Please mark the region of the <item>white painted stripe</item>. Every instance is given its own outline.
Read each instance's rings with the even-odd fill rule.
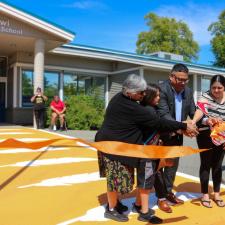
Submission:
[[[53,165],[62,164],[77,163],[84,162],[95,161],[98,159],[94,158],[79,158],[69,157],[66,157],[62,158],[53,158],[49,159],[35,160],[34,162],[30,161],[28,161],[18,162],[14,164],[4,165],[0,166],[0,168],[5,167],[23,167],[28,165],[31,166],[38,166]]]
[[[72,137],[68,135],[60,134],[53,132],[45,130],[38,129],[40,130],[37,131],[46,133],[51,134],[53,134],[57,136],[66,138],[70,139],[74,139],[78,137]],[[80,142],[76,142],[76,144],[82,146],[82,147],[86,147],[91,150],[96,151],[98,150],[95,148]],[[29,129],[33,131],[34,131],[38,130],[34,128],[27,128],[25,129]],[[17,139],[17,140],[21,140],[22,138],[21,139]],[[2,141],[0,138],[0,142]]]
[[[78,138],[76,137],[72,137],[68,135],[60,134],[53,132],[45,130],[40,130],[38,131],[45,132],[51,134],[57,135],[58,136],[67,138],[72,139]],[[95,148],[80,142],[76,142],[76,144],[81,146],[84,147],[88,147],[88,149],[96,151],[98,150]],[[35,128],[30,128],[33,129]]]
[[[22,134],[32,134],[29,132],[0,132],[0,135],[9,135]]]
[[[56,225],[67,225],[79,222],[90,221],[88,222],[105,221],[109,220],[105,218],[104,215],[105,209],[105,205],[101,205],[101,206],[87,210],[86,214],[82,215],[84,216],[76,217],[74,218],[60,223]],[[181,193],[176,193],[176,196],[180,198],[185,201],[188,201],[192,199],[198,198],[200,197],[200,193],[196,193],[180,192]],[[130,215],[128,216],[131,217],[135,214],[131,212],[132,207],[132,203],[135,202],[135,198],[128,198],[122,200],[123,204],[125,204],[130,209],[125,213]],[[150,204],[152,207],[150,208],[156,209],[158,208],[157,203],[157,198],[155,195],[155,193],[151,193],[149,199]]]
[[[36,142],[50,140],[49,138],[16,138],[14,139],[22,142]],[[0,142],[2,142],[8,139],[0,139]]]
[[[86,183],[95,181],[104,180],[104,178],[100,178],[98,172],[92,172],[94,173],[90,173],[78,174],[69,176],[59,177],[43,180],[41,182],[33,184],[22,186],[18,187],[21,188],[26,188],[38,186],[42,187],[51,186],[53,187],[58,186],[68,186],[74,184]]]
[[[83,221],[105,221],[108,219],[104,218],[105,206],[98,206],[98,207],[88,210],[85,215],[68,220],[58,224],[56,225],[67,225]],[[175,194],[175,195],[185,201],[187,201],[193,199],[200,198],[202,194],[200,193],[180,192],[176,193]],[[123,204],[127,205],[129,209],[128,212],[130,217],[134,213],[130,213],[131,212],[132,204],[135,200],[135,198],[128,198],[130,199],[125,199],[123,200]],[[155,195],[156,194],[151,194],[149,200],[150,204],[154,210],[158,208],[157,203],[157,199]],[[177,171],[177,175],[181,177],[199,182],[199,178],[197,177],[182,173],[178,172]],[[222,185],[220,186],[224,188],[224,185]]]
[[[87,148],[92,150],[97,151],[97,149],[88,145],[85,144],[81,142],[77,142],[77,145],[79,145],[83,147],[87,147]]]
[[[47,147],[42,147],[44,148],[41,148],[37,150],[33,150],[25,148],[11,149],[4,150],[0,149],[0,154],[9,154],[24,153],[30,153],[41,152],[45,151]],[[71,149],[68,147],[54,147],[54,149],[51,145],[51,150],[49,147],[48,151],[66,151]]]

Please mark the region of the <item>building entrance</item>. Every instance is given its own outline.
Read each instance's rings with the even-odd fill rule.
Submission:
[[[0,57],[0,122],[5,122],[5,118],[6,104],[6,90],[7,76],[6,78],[7,72],[7,58],[5,57]]]
[[[5,116],[6,104],[5,99],[6,95],[5,97],[6,89],[6,83],[4,82],[0,82],[0,122],[5,122]]]

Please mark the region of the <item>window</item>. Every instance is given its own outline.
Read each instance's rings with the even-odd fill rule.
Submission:
[[[94,76],[90,74],[82,74],[78,73],[74,74],[65,73],[64,76],[64,97],[65,99],[70,96],[73,95],[78,95],[82,94],[89,95],[96,95],[101,98],[104,99],[105,85],[105,79],[104,77],[100,77]]]
[[[93,77],[92,77],[89,75],[78,75],[78,93],[81,94],[91,95],[92,93],[93,81]]]
[[[33,77],[33,71],[31,70],[22,70],[22,107],[30,107],[33,105],[30,101],[30,100],[33,95],[33,84],[34,86]],[[58,95],[59,89],[59,73],[46,71],[44,74],[44,93],[48,98],[50,102],[52,100],[54,95]]]
[[[73,74],[64,74],[64,83],[63,81],[64,85],[63,87],[64,93],[63,91],[64,95],[64,98],[67,97],[74,95],[78,94],[77,93],[77,76]]]
[[[97,95],[100,98],[104,100],[105,96],[104,97],[105,91],[105,78],[101,77],[94,77],[93,80],[93,94]]]
[[[166,59],[171,60],[171,55],[167,54],[165,54],[164,57]]]
[[[4,57],[0,57],[0,77],[6,77],[7,65],[7,59]]]
[[[28,107],[32,106],[32,104],[30,100],[33,94],[33,71],[29,70],[23,70],[22,73],[22,106],[24,107]]]
[[[201,80],[201,91],[204,92],[208,91],[210,88],[210,78],[205,76],[203,76]]]
[[[95,95],[100,98],[104,100],[105,90],[105,77],[93,76],[93,74],[79,73],[64,73],[63,87],[64,99],[68,98],[69,96],[82,94],[89,95]],[[22,107],[32,107],[30,100],[33,95],[33,70],[22,70]],[[49,71],[45,71],[44,76],[44,93],[48,98],[48,103],[52,100],[54,95],[59,95],[59,72]]]
[[[46,71],[45,70],[44,77],[44,93],[48,98],[50,102],[53,99],[54,95],[59,95],[59,74],[58,72]]]

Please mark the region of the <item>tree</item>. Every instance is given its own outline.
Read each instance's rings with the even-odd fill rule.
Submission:
[[[211,42],[212,50],[215,55],[216,62],[215,60],[214,65],[218,66],[225,67],[225,10],[223,10],[221,14],[219,16],[218,21],[211,24],[208,28],[208,29],[214,37],[212,38]]]
[[[184,60],[189,62],[193,60],[198,60],[198,55],[199,47],[197,42],[193,40],[193,35],[186,24],[181,21],[177,21],[174,18],[160,17],[153,13],[150,13],[145,16],[145,20],[147,20],[147,24],[149,27],[149,31],[141,32],[138,36],[138,40],[136,44],[137,46],[137,53],[142,54],[146,54],[159,51],[163,51],[182,55],[184,56]]]

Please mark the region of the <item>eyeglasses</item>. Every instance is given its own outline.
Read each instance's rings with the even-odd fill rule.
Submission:
[[[187,84],[189,81],[189,79],[183,79],[176,76],[175,74],[171,74],[175,79],[177,82]]]
[[[145,91],[138,91],[134,93],[137,94],[144,95],[145,93]]]

